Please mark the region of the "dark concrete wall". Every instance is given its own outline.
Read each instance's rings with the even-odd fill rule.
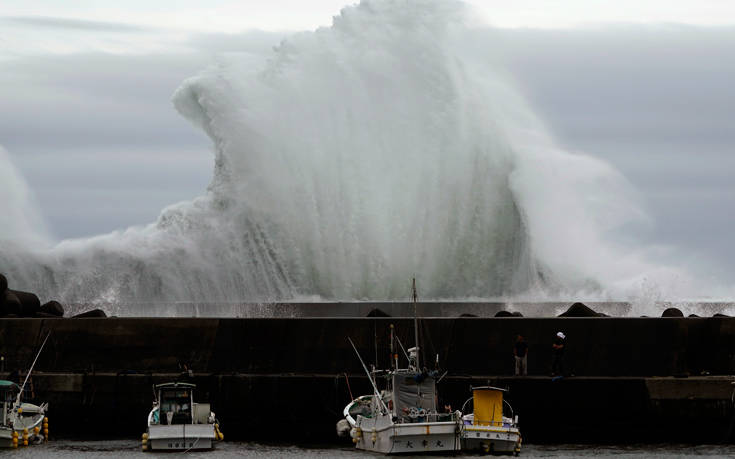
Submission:
[[[408,319],[383,318],[340,319],[6,319],[0,320],[0,355],[4,355],[6,368],[27,368],[47,331],[53,331],[38,363],[38,370],[45,371],[147,371],[176,371],[178,363],[188,363],[195,371],[214,373],[241,372],[274,374],[295,372],[329,374],[360,372],[360,366],[346,339],[351,336],[366,361],[374,362],[376,342],[379,366],[387,365],[389,324],[395,324],[398,335],[406,348],[413,345],[413,322]],[[578,375],[603,376],[662,376],[688,373],[735,374],[735,318],[650,318],[630,319],[608,318],[512,318],[492,319],[470,318],[435,318],[420,320],[425,360],[439,354],[441,366],[452,374],[511,374],[513,366],[512,347],[516,333],[524,334],[529,343],[529,374],[547,374],[550,370],[551,344],[556,331],[563,331],[567,336],[566,365],[568,372]]]
[[[392,318],[360,319],[109,319],[0,319],[0,353],[5,359],[5,371],[28,368],[47,331],[53,332],[37,364],[34,388],[40,400],[51,402],[52,432],[73,436],[141,434],[151,401],[151,384],[173,379],[180,363],[187,363],[196,373],[203,397],[210,398],[229,439],[275,440],[264,425],[285,420],[298,421],[305,429],[290,429],[290,441],[322,442],[334,440],[334,426],[350,396],[371,392],[346,337],[351,336],[366,361],[374,362],[377,342],[378,364],[387,366],[389,325],[393,323],[406,348],[413,345],[413,320]],[[425,361],[432,361],[436,352],[449,375],[440,385],[441,398],[458,408],[469,395],[470,385],[491,383],[511,388],[510,398],[522,420],[526,440],[559,442],[684,441],[707,442],[732,441],[733,421],[730,380],[724,377],[688,378],[653,378],[649,377],[692,374],[730,375],[735,373],[735,318],[679,319],[558,318],[546,319],[524,318],[437,318],[420,320]],[[554,383],[546,376],[550,368],[552,338],[560,329],[568,336],[567,369],[578,376]],[[528,338],[530,378],[516,379],[501,376],[513,373],[512,345],[517,332]]]

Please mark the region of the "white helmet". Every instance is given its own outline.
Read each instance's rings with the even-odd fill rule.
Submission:
[[[555,335],[558,337],[562,339],[565,339],[565,334],[563,332],[559,332]]]

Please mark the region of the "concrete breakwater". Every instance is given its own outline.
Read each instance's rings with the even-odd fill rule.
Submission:
[[[108,315],[128,317],[202,317],[273,318],[320,317],[345,318],[350,317],[385,316],[411,318],[415,315],[412,302],[388,301],[256,303],[240,302],[160,302],[123,302],[107,305],[92,303],[70,303],[64,305],[67,317],[102,308]],[[419,303],[419,316],[424,317],[480,317],[491,318],[497,315],[521,315],[525,317],[554,317],[570,310],[570,302],[559,301],[503,302],[475,301],[428,301]],[[652,316],[658,316],[669,307],[681,308],[683,315],[696,314],[703,317],[709,317],[721,313],[735,316],[735,302],[687,302],[681,303],[655,302],[642,309]],[[614,317],[634,317],[643,313],[630,302],[584,302],[592,311]]]
[[[204,397],[210,398],[228,439],[242,439],[323,442],[335,441],[334,425],[350,395],[369,393],[369,385],[345,337],[351,336],[365,359],[384,367],[388,364],[388,326],[393,323],[404,345],[412,345],[413,323],[410,319],[384,318],[200,319],[91,318],[87,319],[0,319],[0,349],[6,375],[14,369],[27,369],[48,330],[52,334],[37,364],[32,386],[38,400],[49,401],[53,432],[67,436],[140,435],[152,398],[151,384],[175,379],[182,364],[191,368]],[[732,400],[735,365],[735,318],[428,318],[420,320],[425,361],[433,361],[438,353],[441,367],[450,373],[438,386],[443,401],[457,408],[469,397],[469,386],[490,383],[508,387],[527,441],[577,442],[676,441],[709,442],[732,441],[735,416]],[[561,329],[568,336],[567,378],[553,383],[549,377],[552,336]],[[529,344],[529,378],[512,378],[512,346],[516,333],[524,334]]]

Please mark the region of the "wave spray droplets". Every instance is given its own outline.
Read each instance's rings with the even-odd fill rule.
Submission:
[[[558,150],[491,57],[497,44],[479,37],[467,24],[469,13],[461,3],[420,0],[368,1],[343,9],[331,27],[294,35],[281,43],[266,60],[242,54],[183,83],[174,96],[175,108],[210,135],[215,147],[215,173],[204,197],[165,209],[156,223],[89,239],[66,241],[43,253],[20,248],[0,250],[0,261],[18,285],[69,301],[276,301],[308,296],[344,300],[405,298],[408,279],[417,277],[424,298],[514,297],[519,295],[562,296],[567,292],[617,293],[636,283],[637,273],[657,271],[633,255],[622,254],[604,241],[606,232],[638,215],[625,200],[624,181],[604,163]]]

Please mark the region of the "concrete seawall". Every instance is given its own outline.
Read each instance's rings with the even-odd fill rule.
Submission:
[[[345,337],[351,336],[366,361],[388,365],[388,324],[394,324],[404,345],[413,345],[413,322],[409,319],[385,318],[172,319],[112,318],[104,319],[0,319],[0,349],[6,372],[28,368],[47,331],[52,334],[37,364],[33,387],[39,400],[50,401],[53,433],[70,436],[140,434],[151,402],[151,384],[176,378],[179,364],[185,363],[196,372],[195,380],[212,402],[228,439],[277,440],[268,424],[290,420],[306,426],[302,429],[288,429],[288,441],[328,442],[335,440],[334,425],[350,396],[369,392],[369,385]],[[420,320],[426,362],[439,355],[441,367],[450,373],[440,385],[441,400],[458,408],[469,395],[469,386],[490,383],[507,386],[528,441],[578,442],[675,441],[710,442],[733,441],[732,375],[735,371],[735,319],[729,318],[496,318],[429,318]],[[566,367],[573,375],[555,383],[549,377],[552,338],[559,329],[568,336]],[[525,335],[529,343],[529,378],[513,378],[512,344],[516,333]]]
[[[363,301],[359,302],[302,302],[274,303],[218,302],[125,302],[108,305],[84,303],[65,304],[67,316],[102,307],[109,315],[128,317],[201,317],[273,318],[328,317],[334,318],[365,317],[372,311],[379,310],[392,317],[412,318],[414,314],[413,303],[392,301]],[[524,317],[555,317],[569,308],[571,303],[558,301],[537,302],[439,301],[419,302],[419,316],[424,317],[442,317],[449,318],[469,315],[485,318],[492,318],[500,311],[520,312]],[[703,317],[709,317],[719,313],[735,316],[735,302],[686,302],[673,304],[669,302],[655,302],[645,306],[622,302],[584,302],[593,310],[615,317],[626,317],[647,314],[658,316],[666,309],[673,306],[679,308],[687,315],[694,313]]]

